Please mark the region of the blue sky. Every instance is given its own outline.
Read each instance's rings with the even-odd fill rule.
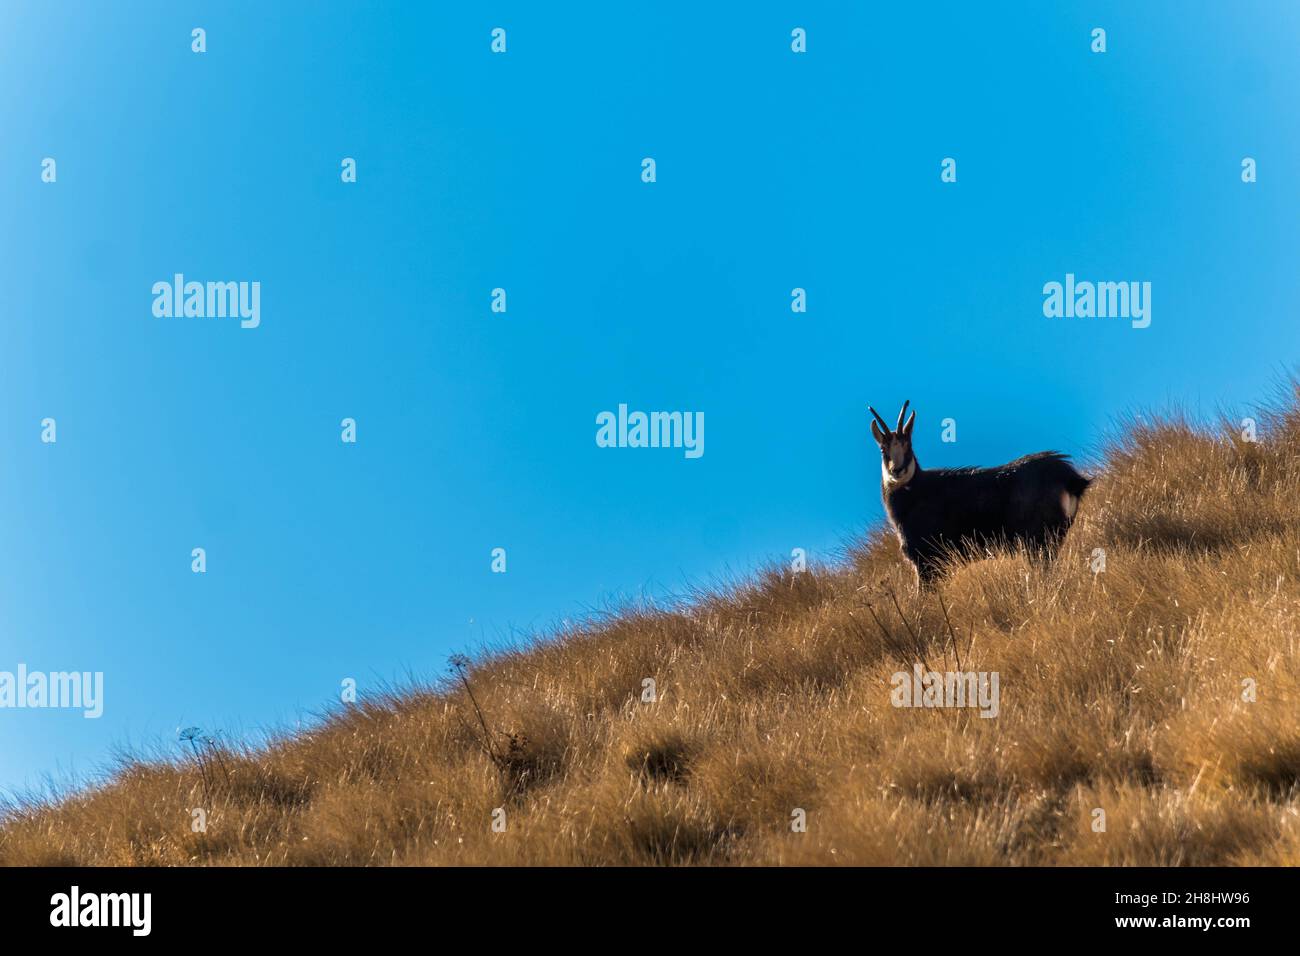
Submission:
[[[0,669],[104,671],[104,717],[86,721],[77,711],[0,709],[0,792],[94,776],[116,747],[175,744],[175,728],[191,725],[237,737],[311,718],[353,677],[362,692],[444,670],[446,656],[637,597],[665,597],[787,558],[795,546],[822,560],[882,516],[867,402],[891,416],[905,397],[917,407],[917,455],[926,466],[994,463],[1049,446],[1087,457],[1119,415],[1177,404],[1201,415],[1266,399],[1297,354],[1297,9],[1281,2],[951,5],[762,4],[731,12],[694,4],[611,7],[596,17],[547,5],[159,3],[7,3],[0,15],[0,205],[5,209],[0,440]],[[1043,285],[1069,274],[1097,281],[1150,281],[1153,323],[1043,317]],[[261,323],[153,316],[151,286],[179,272],[196,281],[260,281]],[[597,448],[595,415],[618,408],[704,412],[706,451]],[[1090,52],[1090,30],[1107,29],[1107,53]],[[342,158],[357,159],[357,183],[340,182]],[[958,442],[940,442],[940,420],[956,419]],[[342,418],[357,420],[358,442],[340,442]],[[1258,160],[1258,183],[1240,181],[1245,156]],[[507,30],[507,53],[490,52],[492,28]],[[207,53],[191,52],[191,28],[207,30]],[[807,29],[808,52],[791,52],[792,28]],[[191,573],[193,547],[207,549],[207,573]],[[957,183],[939,181],[944,157],[957,160]],[[793,288],[807,289],[807,313],[790,311]],[[507,549],[507,573],[491,573],[494,547]],[[655,158],[657,182],[641,182],[642,158]],[[57,420],[57,443],[40,441],[45,417]],[[43,158],[57,160],[57,182],[41,182]],[[496,287],[507,290],[507,313],[489,309]]]

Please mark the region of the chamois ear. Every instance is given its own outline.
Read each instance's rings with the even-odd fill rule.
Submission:
[[[885,437],[877,423],[873,420],[871,423],[872,434],[878,445],[883,447],[885,442]]]
[[[902,435],[910,439],[915,421],[915,411],[913,410],[907,421],[903,426],[901,432]]]

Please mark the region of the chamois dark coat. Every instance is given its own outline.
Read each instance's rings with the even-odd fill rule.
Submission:
[[[1023,546],[1045,557],[1053,556],[1070,525],[1090,480],[1079,474],[1064,455],[1050,451],[1029,455],[997,467],[922,470],[911,449],[911,435],[916,413],[904,424],[905,403],[895,431],[871,425],[882,452],[882,497],[887,514],[908,560],[913,564],[922,585],[933,581],[944,560],[1000,545]],[[885,422],[871,409],[882,426]]]

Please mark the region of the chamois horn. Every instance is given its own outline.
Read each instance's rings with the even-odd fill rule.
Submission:
[[[890,434],[890,428],[883,418],[879,415],[873,407],[868,406],[869,410],[881,427],[885,434]]]
[[[906,400],[899,414],[896,428],[893,430],[896,432],[901,433],[904,424],[904,420],[911,400]]]

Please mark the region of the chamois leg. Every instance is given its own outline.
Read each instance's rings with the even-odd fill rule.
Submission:
[[[938,564],[930,560],[920,557],[911,559],[916,573],[917,592],[925,592],[933,589],[941,575],[941,570]]]
[[[1069,523],[1045,525],[1039,533],[1025,541],[1026,551],[1031,564],[1043,572],[1047,571],[1053,563],[1063,543]]]

